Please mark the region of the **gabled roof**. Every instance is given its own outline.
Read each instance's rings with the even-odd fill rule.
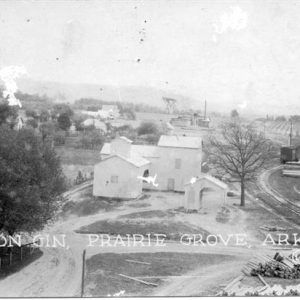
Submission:
[[[86,120],[82,122],[82,125],[86,127],[94,125],[96,129],[101,129],[101,130],[106,132],[107,131],[107,127],[105,123],[97,119],[90,118],[86,119]]]
[[[202,143],[202,139],[199,137],[178,136],[170,136],[162,135],[159,140],[158,145],[160,147],[167,147],[186,148],[191,148],[196,149],[201,148]]]
[[[106,155],[110,155],[111,152],[110,149],[111,144],[109,143],[104,143],[104,144],[100,152],[100,154]]]
[[[132,152],[137,154],[143,157],[153,157],[159,157],[158,150],[157,152],[158,148],[157,146],[149,145],[132,145]]]
[[[125,142],[126,140],[126,142],[131,144],[133,142],[131,140],[124,136],[121,136],[117,138],[124,140]]]
[[[199,176],[192,178],[190,182],[189,182],[184,185],[192,185],[202,180],[206,180],[211,182],[212,183],[216,185],[222,189],[227,189],[228,187],[229,186],[220,180],[210,175],[206,174],[201,174],[201,176]]]
[[[96,164],[100,164],[104,161],[106,161],[114,157],[117,157],[133,165],[138,168],[148,164],[150,163],[149,161],[141,157],[137,156],[132,156],[129,158],[122,156],[118,154],[113,154],[103,159],[99,162]]]
[[[141,156],[145,158],[149,157],[159,157],[159,156],[157,152],[157,146],[147,145],[131,145],[131,154],[134,156]],[[109,143],[104,143],[104,144],[101,150],[100,154],[105,155],[110,155],[111,153],[111,144]]]

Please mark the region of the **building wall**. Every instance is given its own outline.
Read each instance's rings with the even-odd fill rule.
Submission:
[[[219,187],[207,180],[203,179],[193,184],[185,186],[185,193],[182,205],[185,208],[191,210],[196,210],[215,211],[220,207],[226,203],[226,197],[227,189],[223,189]]]
[[[174,179],[174,191],[184,191],[184,184],[188,182],[192,177],[201,175],[201,169],[202,153],[201,149],[174,148],[172,147],[158,147],[159,158],[147,158],[151,163],[149,171],[151,176],[157,175],[156,182],[160,185],[156,188],[152,185],[144,184],[144,188],[163,190],[172,190],[168,184],[169,179]],[[180,168],[176,168],[175,163],[176,158],[181,160]]]
[[[93,196],[97,196],[117,198],[135,198],[139,196],[142,192],[142,181],[137,179],[137,176],[142,176],[147,166],[138,168],[122,159],[118,157],[114,157],[96,164],[94,168]],[[118,176],[118,183],[112,183],[110,178],[114,175]]]

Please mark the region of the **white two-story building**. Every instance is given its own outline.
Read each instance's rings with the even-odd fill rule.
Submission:
[[[145,163],[142,175],[145,177],[150,176],[156,176],[157,188],[152,184],[144,182],[140,190],[140,194],[143,188],[152,189],[156,189],[164,191],[176,191],[183,192],[185,183],[189,181],[191,177],[199,176],[201,173],[202,143],[201,138],[197,137],[173,136],[166,136],[161,136],[157,146],[143,145],[132,145],[129,139],[122,137],[118,137],[110,143],[105,143],[101,151],[101,161],[95,166],[94,179],[94,196],[100,196],[104,195],[104,189],[98,186],[102,186],[103,176],[102,171],[99,170],[108,164],[107,159],[115,154],[120,157],[134,160],[143,159]],[[123,176],[125,173],[128,176],[133,176],[132,181],[140,181],[134,173],[130,172],[129,167],[118,168],[118,174],[111,174],[113,176]],[[115,167],[116,166],[106,167],[106,174],[110,174]],[[121,181],[118,186],[114,185],[114,189],[123,189]],[[115,160],[111,160],[110,165],[115,164]]]

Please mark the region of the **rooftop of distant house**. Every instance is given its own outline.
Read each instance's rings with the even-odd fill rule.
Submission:
[[[113,105],[103,104],[102,106],[102,110],[108,110],[106,111],[113,110],[118,110],[118,106],[117,105]]]

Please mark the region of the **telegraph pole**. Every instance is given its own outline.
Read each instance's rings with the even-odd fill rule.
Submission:
[[[81,287],[81,299],[84,295],[84,286],[85,270],[85,261],[86,249],[83,250],[82,259],[82,272]]]
[[[292,144],[292,132],[293,128],[292,119],[290,119],[290,128],[289,141],[289,145],[291,148]]]

